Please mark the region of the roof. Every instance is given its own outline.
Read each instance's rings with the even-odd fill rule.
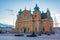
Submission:
[[[18,13],[20,15],[22,12],[21,8]]]
[[[33,9],[36,11],[40,10],[39,9],[38,5],[36,4],[35,8]]]
[[[42,13],[41,15],[41,19],[46,19],[47,17],[47,13]]]

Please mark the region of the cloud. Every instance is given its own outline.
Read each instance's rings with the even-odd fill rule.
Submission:
[[[13,11],[12,9],[6,9],[6,11],[14,12]]]

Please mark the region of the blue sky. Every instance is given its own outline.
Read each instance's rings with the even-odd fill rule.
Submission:
[[[40,9],[40,11],[44,10],[42,11],[46,12],[46,10],[48,7],[51,13],[51,15],[53,18],[54,19],[54,14],[55,14],[57,22],[60,23],[59,19],[60,21],[60,7],[59,3],[60,5],[60,0],[0,0],[0,23],[11,24],[9,25],[14,25],[16,20],[16,16],[18,13],[19,9],[20,9],[24,10],[25,8],[29,10],[31,9],[33,11],[36,4],[38,4],[38,5]],[[54,21],[55,21],[56,20],[54,20]],[[60,26],[60,25],[59,24],[59,26]]]

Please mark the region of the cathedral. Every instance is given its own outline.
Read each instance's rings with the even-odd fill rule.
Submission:
[[[17,16],[16,23],[15,31],[21,33],[32,33],[34,31],[36,33],[53,33],[54,29],[53,31],[53,20],[50,13],[49,9],[47,7],[47,11],[45,12],[41,11],[43,12],[40,11],[38,5],[36,3],[36,7],[35,5],[33,13],[31,13],[31,10],[27,10],[26,7],[23,11],[20,9]]]

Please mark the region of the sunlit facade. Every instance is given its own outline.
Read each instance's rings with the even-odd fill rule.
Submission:
[[[53,33],[54,29],[53,31],[53,20],[50,14],[50,12],[48,8],[45,14],[42,10],[42,13],[39,9],[38,5],[36,3],[36,7],[35,5],[33,13],[31,13],[31,10],[27,10],[26,7],[22,12],[21,8],[20,11],[18,13],[17,17],[15,30],[16,32],[25,33],[32,33],[34,31],[36,33],[49,33],[47,32],[52,33]]]

